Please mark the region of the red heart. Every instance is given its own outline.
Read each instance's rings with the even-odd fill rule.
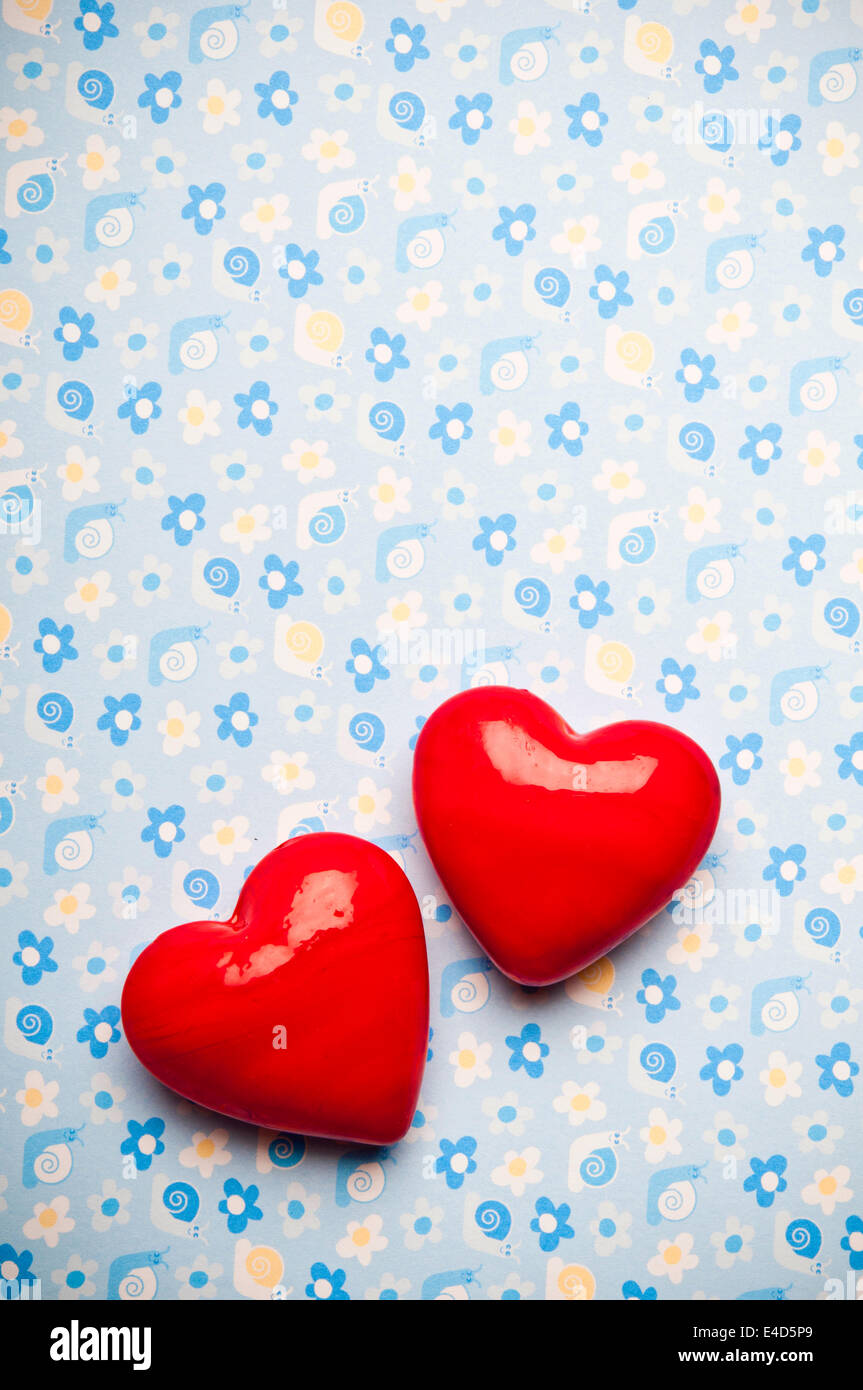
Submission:
[[[134,961],[123,990],[122,1013],[127,1039],[141,1063],[163,1083],[198,1104],[259,1126],[354,1142],[389,1145],[404,1136],[414,1115],[428,1042],[428,974],[421,913],[407,877],[391,857],[375,845],[352,836],[329,832],[296,837],[270,852],[247,877],[230,921],[196,921],[161,933]]]
[[[621,722],[578,736],[552,708],[526,690],[490,686],[467,690],[446,701],[425,722],[417,740],[413,776],[414,799],[419,828],[438,875],[453,904],[486,953],[505,974],[526,985],[548,985],[582,969],[645,923],[690,876],[709,846],[719,815],[720,793],[717,775],[708,757],[694,741],[667,725],[643,721]]]

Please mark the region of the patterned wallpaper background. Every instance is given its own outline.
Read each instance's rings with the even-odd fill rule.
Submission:
[[[53,1298],[652,1299],[849,1297],[863,1262],[861,1146],[863,803],[863,173],[860,168],[862,0],[596,0],[240,3],[214,6],[3,0],[0,356],[2,520],[0,874],[4,976],[0,1275],[8,1292]],[[421,1105],[409,1137],[390,1152],[365,1152],[248,1129],[180,1101],[144,1074],[125,1044],[118,1007],[124,972],[140,947],[173,921],[230,914],[241,879],[261,854],[289,835],[338,828],[376,839],[406,867],[427,919],[434,1023]],[[667,720],[700,738],[720,768],[725,805],[712,853],[674,903],[631,942],[561,988],[527,992],[495,973],[451,911],[417,839],[409,792],[412,738],[442,697],[483,680],[529,686],[583,729],[630,715]]]

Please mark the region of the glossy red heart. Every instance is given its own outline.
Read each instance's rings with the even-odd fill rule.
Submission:
[[[158,1079],[195,1103],[262,1127],[368,1144],[392,1144],[405,1135],[414,1115],[428,1042],[428,973],[421,915],[409,880],[393,859],[377,846],[349,835],[327,832],[290,839],[268,854],[247,877],[230,921],[198,921],[166,930],[142,951],[131,967],[121,999],[125,1034],[138,1059]]]
[[[578,971],[611,949],[659,911],[693,872],[709,846],[719,815],[720,793],[717,775],[708,757],[694,741],[667,725],[644,721],[621,722],[578,736],[552,708],[528,691],[490,685],[456,694],[430,715],[417,738],[412,786],[419,828],[438,875],[457,912],[488,955],[505,974],[526,985],[548,985]]]

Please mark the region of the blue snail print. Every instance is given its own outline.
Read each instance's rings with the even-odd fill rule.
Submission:
[[[20,1001],[10,1000],[8,1001],[7,1026],[10,1035],[7,1039],[7,1045],[13,1052],[44,1061],[56,1061],[56,1052],[61,1049],[55,1049],[49,1045],[54,1032],[54,1020],[52,1014],[41,1004],[28,1004],[19,1008]],[[14,1019],[8,1016],[14,1012]]]
[[[767,1032],[773,1033],[788,1031],[797,1021],[800,1014],[800,992],[810,992],[807,982],[809,976],[793,975],[760,982],[753,988],[750,1015],[750,1030],[754,1036],[762,1036]]]
[[[210,869],[195,869],[188,872],[183,878],[182,889],[192,904],[203,912],[212,912],[218,902],[221,892],[221,886],[219,880]]]
[[[464,1268],[451,1270],[428,1276],[421,1285],[421,1300],[426,1301],[436,1300],[445,1301],[464,1301],[470,1299],[470,1290],[473,1285],[480,1286],[477,1276],[481,1271],[482,1265],[476,1269]]]
[[[186,318],[174,324],[170,332],[168,361],[169,371],[173,374],[179,374],[184,371],[197,372],[205,370],[217,361],[220,348],[218,331],[226,328],[226,321],[230,311]]]
[[[530,373],[530,361],[527,354],[535,347],[539,333],[492,340],[484,346],[481,353],[479,386],[482,395],[491,395],[496,391],[509,392],[520,388],[527,380]]]
[[[504,35],[501,41],[499,67],[499,82],[506,87],[516,82],[532,82],[543,76],[549,66],[550,56],[548,45],[552,43],[560,44],[556,31],[560,27],[558,23],[553,25],[541,25],[514,30]]]
[[[387,1146],[376,1150],[350,1150],[339,1159],[336,1170],[335,1202],[338,1206],[345,1207],[355,1202],[364,1204],[373,1201],[383,1192],[386,1182],[385,1161],[396,1162],[395,1157]]]
[[[395,834],[382,837],[376,837],[372,842],[392,857],[401,868],[405,868],[405,851],[410,850],[414,855],[417,851],[415,839],[419,832],[415,831],[408,834]]]
[[[702,598],[715,599],[724,598],[735,585],[735,570],[732,561],[737,558],[744,558],[743,551],[744,542],[701,547],[691,552],[687,560],[686,577],[686,598],[692,604]]]
[[[462,661],[460,671],[460,686],[462,690],[483,685],[510,684],[509,662],[518,662],[517,650],[518,644],[503,644],[467,653]]]
[[[148,666],[148,678],[151,685],[158,686],[164,682],[177,683],[189,679],[197,669],[199,660],[198,645],[201,641],[208,642],[205,629],[210,624],[191,624],[183,627],[167,629],[156,634],[151,640]]]
[[[479,956],[448,963],[442,971],[440,989],[440,1013],[444,1019],[458,1014],[475,1013],[485,1006],[490,996],[490,974],[493,964],[487,957]]]
[[[114,124],[114,116],[109,110],[115,95],[115,85],[110,75],[101,69],[93,68],[80,71],[76,79],[74,66],[69,75],[74,83],[74,92],[81,102],[81,113],[92,113],[91,119],[98,118],[99,122],[106,125]]]
[[[100,559],[111,551],[115,540],[115,521],[124,519],[122,509],[124,501],[116,503],[94,503],[75,508],[67,514],[65,526],[64,558],[68,564],[84,559],[91,560]]]
[[[804,933],[813,943],[828,950],[833,950],[839,941],[841,933],[841,923],[837,913],[830,908],[824,907],[817,907],[812,909],[806,914],[803,924]]]
[[[375,575],[380,583],[394,578],[402,580],[415,577],[423,568],[425,563],[425,541],[433,538],[432,529],[436,522],[407,524],[389,528],[378,536]]]
[[[85,212],[84,249],[92,252],[100,249],[115,250],[125,246],[134,234],[136,222],[133,209],[146,207],[142,200],[143,190],[123,193],[112,192],[95,196],[88,204]]]
[[[72,1127],[42,1131],[28,1136],[24,1146],[22,1168],[22,1182],[24,1187],[30,1189],[40,1184],[55,1185],[64,1181],[72,1171],[74,1160],[72,1145],[76,1142],[83,1144],[80,1135],[85,1126],[81,1125],[76,1128]]]
[[[507,1258],[514,1252],[511,1237],[513,1220],[511,1210],[503,1201],[493,1198],[485,1198],[477,1202],[476,1195],[466,1197],[463,1229],[465,1242],[473,1249],[489,1253],[493,1256]]]
[[[438,265],[446,251],[445,229],[453,227],[453,213],[421,214],[407,218],[400,224],[397,234],[395,265],[399,272],[431,269]]]
[[[820,357],[799,362],[792,368],[790,375],[788,408],[792,415],[799,416],[806,412],[822,412],[831,408],[838,398],[840,387],[840,372],[848,373],[845,354]]]
[[[792,1266],[796,1262],[787,1258],[788,1253],[808,1264],[807,1272],[815,1274],[823,1274],[824,1263],[817,1258],[823,1247],[823,1235],[819,1226],[808,1217],[799,1217],[791,1220],[784,1230],[784,1242],[787,1249],[783,1263]]]
[[[699,1180],[705,1181],[702,1174],[707,1164],[688,1164],[666,1168],[651,1174],[648,1180],[646,1221],[651,1225],[659,1225],[664,1220],[674,1222],[686,1220],[696,1208],[698,1193],[695,1183]]]
[[[45,832],[43,870],[46,875],[55,875],[60,869],[76,873],[90,863],[95,851],[94,831],[99,830],[104,834],[104,826],[100,823],[106,812],[96,814],[82,815],[61,818],[49,824]]]
[[[678,1062],[677,1054],[669,1045],[657,1042],[648,1044],[640,1052],[638,1062],[646,1077],[650,1082],[665,1088],[665,1094],[672,1099],[675,1093],[674,1078],[677,1072]]]
[[[863,49],[858,45],[824,51],[815,55],[810,62],[808,81],[808,101],[811,106],[820,106],[825,102],[832,104],[848,101],[856,92],[858,84],[858,74],[855,65],[860,64]]]
[[[88,422],[94,408],[95,400],[93,391],[87,383],[77,379],[67,379],[58,385],[55,392],[55,399],[61,413],[61,418],[69,428],[74,423],[77,427],[77,432],[83,436],[92,437],[97,427]]]
[[[161,1219],[166,1226],[173,1226],[175,1222],[180,1228],[187,1227],[182,1233],[196,1238],[200,1233],[200,1228],[196,1220],[200,1209],[200,1195],[195,1187],[184,1181],[174,1181],[164,1185],[158,1199],[163,1209]]]
[[[705,286],[708,292],[714,293],[722,289],[738,291],[746,287],[754,277],[756,272],[755,251],[765,252],[762,244],[764,233],[728,236],[717,239],[708,248],[706,261]]]
[[[107,1285],[107,1300],[112,1301],[150,1301],[157,1297],[159,1286],[159,1269],[165,1265],[164,1256],[168,1253],[169,1247],[164,1250],[151,1250],[129,1254],[116,1258],[109,1267]]]
[[[16,806],[13,798],[24,795],[22,782],[14,778],[0,780],[0,835],[4,835],[12,826],[15,820]]]
[[[199,64],[206,60],[221,61],[230,57],[238,47],[240,36],[238,20],[249,22],[248,10],[251,0],[241,0],[241,3],[231,3],[206,7],[195,12],[190,21],[188,59],[191,64]]]
[[[304,1136],[286,1132],[281,1132],[271,1136],[267,1136],[266,1153],[268,1163],[273,1167],[283,1171],[287,1171],[301,1164],[307,1152],[307,1142]]]
[[[795,668],[779,672],[772,678],[769,701],[769,718],[772,725],[779,726],[786,721],[797,723],[810,719],[817,711],[820,703],[819,682],[826,680],[829,663]]]

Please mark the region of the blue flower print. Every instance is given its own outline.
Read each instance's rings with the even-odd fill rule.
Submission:
[[[762,476],[768,472],[770,464],[781,457],[783,452],[778,443],[782,435],[782,428],[778,423],[772,422],[761,429],[751,426],[745,426],[746,441],[738,451],[738,458],[750,460],[753,473],[757,476]]]
[[[234,402],[240,409],[237,422],[240,429],[244,429],[251,426],[259,436],[266,437],[272,433],[274,416],[278,413],[278,404],[270,398],[270,385],[260,380],[254,382],[247,393],[238,393],[234,395]]]
[[[125,389],[124,399],[117,411],[118,419],[128,419],[133,433],[140,435],[147,432],[151,423],[159,419],[162,413],[162,409],[158,402],[163,390],[157,382],[149,381],[139,388],[129,384]]]
[[[762,735],[752,732],[741,738],[731,735],[726,736],[726,751],[719,760],[720,769],[731,770],[733,782],[737,785],[746,785],[752,773],[759,770],[763,763],[760,753],[763,743]]]
[[[233,1234],[241,1234],[246,1228],[249,1221],[262,1221],[263,1213],[257,1202],[259,1195],[259,1188],[253,1184],[246,1188],[235,1178],[229,1178],[223,1184],[224,1198],[218,1202],[218,1211],[227,1217],[227,1229]]]
[[[18,1285],[19,1289],[23,1286],[30,1288],[38,1280],[32,1269],[33,1252],[24,1248],[19,1252],[9,1242],[2,1242],[0,1246],[0,1266],[3,1270],[3,1276],[11,1286],[13,1281]]]
[[[669,657],[664,659],[661,665],[661,677],[656,683],[656,690],[664,696],[665,707],[668,712],[676,713],[682,710],[687,699],[700,699],[700,692],[694,683],[696,668],[691,664],[681,667],[675,659]]]
[[[765,1161],[756,1157],[749,1159],[751,1172],[743,1182],[743,1191],[754,1193],[759,1207],[766,1208],[771,1207],[777,1195],[785,1191],[787,1187],[787,1182],[783,1175],[787,1167],[787,1157],[775,1153]]]
[[[331,1271],[325,1263],[317,1261],[310,1266],[310,1282],[306,1284],[305,1291],[306,1297],[317,1301],[349,1301],[350,1296],[344,1287],[346,1276],[345,1270],[339,1268]]]
[[[530,203],[521,203],[514,209],[502,204],[498,210],[500,220],[491,233],[494,240],[503,240],[506,253],[512,257],[520,255],[527,243],[533,241],[536,236],[536,229],[532,224],[536,215],[536,208]]]
[[[606,601],[610,590],[610,584],[604,580],[595,583],[587,574],[580,574],[574,581],[574,594],[569,600],[569,606],[577,612],[580,627],[589,630],[595,628],[600,618],[612,615],[614,611],[613,606]]]
[[[411,26],[404,18],[396,17],[390,23],[390,38],[386,39],[385,50],[392,55],[396,70],[401,73],[410,71],[416,62],[428,59],[431,54],[423,42],[427,32],[422,24]]]
[[[79,653],[72,643],[76,631],[71,624],[65,624],[60,628],[52,618],[42,618],[38,624],[39,637],[33,642],[33,650],[42,657],[42,666],[47,673],[54,674],[60,670],[64,661],[77,660]]]
[[[845,251],[842,246],[846,231],[841,225],[831,224],[823,231],[813,226],[808,229],[809,242],[801,253],[803,261],[811,261],[817,277],[824,278],[830,275],[835,265],[845,259]]]
[[[706,390],[716,390],[719,386],[718,378],[713,373],[715,365],[715,358],[711,353],[701,357],[694,348],[686,348],[681,353],[681,366],[675,373],[675,380],[683,385],[686,400],[691,403],[700,402]]]
[[[269,554],[264,561],[264,574],[258,579],[258,584],[266,593],[269,607],[274,610],[279,610],[284,607],[289,597],[302,596],[304,587],[297,581],[299,566],[296,561],[282,562],[277,554]]]
[[[719,92],[726,82],[738,80],[739,74],[733,65],[735,54],[734,49],[730,44],[720,48],[716,42],[706,38],[699,46],[700,57],[695,63],[695,72],[702,77],[705,91],[711,95]]]
[[[637,1002],[644,1006],[646,1021],[650,1023],[660,1023],[665,1017],[667,1012],[680,1011],[681,1003],[675,992],[678,980],[672,975],[662,976],[653,967],[642,971],[641,987],[636,994]]]
[[[189,200],[183,207],[181,215],[184,220],[192,220],[196,232],[200,235],[209,235],[216,222],[225,217],[226,211],[223,205],[226,189],[222,183],[212,181],[204,189],[196,184],[188,185]]]
[[[472,146],[478,142],[482,131],[489,129],[493,123],[489,112],[492,105],[492,95],[482,92],[471,98],[460,94],[456,96],[456,111],[448,120],[449,129],[460,131],[462,140],[465,145]]]
[[[848,1253],[850,1268],[856,1271],[863,1270],[863,1217],[855,1213],[846,1218],[845,1225],[846,1235],[840,1240],[840,1248]],[[0,1259],[2,1259],[2,1250],[0,1250]]]
[[[161,859],[169,857],[175,844],[181,843],[185,838],[185,832],[181,826],[186,814],[185,810],[180,804],[172,804],[163,812],[152,806],[147,810],[148,824],[141,833],[141,840],[145,843],[152,843],[155,854]]]
[[[787,164],[790,154],[800,149],[802,143],[798,135],[802,123],[800,117],[794,114],[784,115],[778,122],[773,116],[766,117],[764,132],[758,142],[758,149],[770,152],[770,160],[777,168]]]
[[[280,126],[287,126],[293,119],[292,107],[298,102],[298,93],[291,88],[289,74],[282,69],[273,73],[267,82],[256,83],[254,87],[255,94],[260,98],[256,113],[265,119],[271,115]]]
[[[803,865],[806,855],[806,849],[802,844],[794,843],[784,850],[776,846],[769,848],[770,862],[762,871],[762,878],[768,882],[772,882],[780,896],[787,897],[792,893],[795,883],[806,879],[807,872]]]
[[[64,306],[59,312],[59,326],[54,329],[53,336],[56,341],[62,344],[62,353],[65,360],[72,362],[79,361],[85,350],[97,348],[100,340],[92,332],[95,322],[94,314],[87,312],[79,315],[72,306]]]
[[[372,346],[365,353],[365,359],[374,365],[374,376],[380,382],[387,382],[391,380],[396,370],[402,370],[410,367],[410,361],[404,353],[405,339],[403,334],[397,333],[391,336],[380,326],[372,330],[370,337]]]
[[[594,274],[596,283],[590,287],[589,296],[598,304],[598,312],[601,318],[608,319],[615,317],[619,308],[632,306],[634,297],[626,291],[630,278],[628,272],[622,271],[615,275],[608,265],[604,264],[596,267]]]
[[[304,253],[298,243],[291,243],[284,247],[283,258],[278,270],[279,276],[287,281],[288,291],[291,297],[297,299],[305,296],[309,288],[323,284],[323,276],[317,269],[320,254],[314,249]]]
[[[857,459],[857,468],[863,470],[863,434],[854,435],[854,446],[859,451]]]
[[[0,265],[6,265],[12,262],[12,258],[11,253],[6,250],[6,246],[8,238],[8,232],[4,229],[0,229]]]
[[[637,1282],[631,1279],[625,1281],[621,1287],[622,1296],[625,1301],[657,1301],[657,1290],[652,1286],[647,1286],[643,1291]]]
[[[782,570],[793,572],[796,583],[803,588],[811,585],[814,575],[825,568],[826,562],[823,552],[826,544],[826,537],[817,533],[812,533],[804,539],[792,535],[788,539],[789,551],[782,561]]]
[[[701,1079],[711,1083],[714,1094],[725,1097],[730,1092],[732,1084],[741,1079],[744,1073],[740,1065],[743,1055],[743,1046],[733,1042],[721,1049],[714,1046],[708,1046],[706,1050],[707,1062],[701,1068],[699,1074]]]
[[[18,934],[18,949],[12,955],[13,962],[21,971],[22,984],[29,986],[37,985],[45,974],[56,973],[58,969],[57,961],[53,959],[54,940],[48,936],[39,939],[31,930],[24,930]]]
[[[845,1042],[837,1042],[833,1046],[829,1054],[820,1054],[815,1057],[816,1065],[822,1070],[818,1082],[819,1088],[824,1091],[834,1089],[838,1095],[844,1098],[851,1096],[854,1090],[853,1078],[859,1074],[859,1064],[852,1060],[850,1046]]]
[[[429,437],[440,441],[443,452],[449,456],[458,452],[462,443],[468,441],[473,436],[473,429],[468,423],[473,414],[473,409],[467,402],[460,402],[450,409],[442,405],[436,405],[436,420],[429,429]]]
[[[509,1069],[514,1072],[523,1069],[530,1078],[535,1079],[541,1076],[544,1070],[544,1059],[550,1052],[549,1046],[541,1041],[541,1030],[539,1024],[529,1023],[522,1028],[520,1035],[508,1035],[505,1040],[511,1054],[509,1060]]]
[[[180,89],[182,82],[182,76],[177,70],[169,70],[160,76],[149,72],[144,76],[145,90],[138,95],[137,103],[139,107],[149,111],[151,119],[155,124],[163,125],[167,122],[170,112],[183,104]]]
[[[451,1189],[460,1189],[466,1177],[477,1170],[477,1164],[473,1156],[476,1152],[477,1140],[471,1136],[463,1136],[454,1142],[444,1138],[439,1141],[440,1154],[435,1163],[435,1172],[445,1175],[446,1186]]]
[[[260,717],[250,709],[250,698],[247,692],[235,692],[227,705],[219,704],[214,707],[214,712],[219,722],[217,728],[217,737],[222,741],[232,738],[237,746],[243,748],[249,747],[253,739],[253,730],[258,723]]]
[[[74,19],[74,29],[82,35],[84,48],[89,51],[97,51],[106,38],[117,38],[120,29],[112,22],[116,8],[113,3],[100,4],[98,0],[79,0],[80,15]]]
[[[846,780],[851,776],[858,785],[863,786],[863,732],[855,732],[851,737],[849,743],[835,745],[833,750],[839,759],[838,772],[840,779]]]
[[[354,677],[354,686],[359,693],[367,693],[372,690],[376,682],[389,679],[390,672],[381,659],[384,648],[381,643],[373,647],[363,638],[354,638],[351,643],[351,656],[345,664],[346,671]]]
[[[482,516],[478,519],[479,533],[473,538],[472,547],[475,551],[484,552],[487,565],[494,567],[500,566],[505,553],[512,550],[516,547],[514,532],[516,525],[516,517],[509,512],[494,518]]]
[[[530,1229],[538,1235],[540,1249],[546,1253],[554,1252],[561,1240],[574,1238],[574,1228],[568,1223],[572,1211],[568,1203],[562,1203],[558,1207],[545,1195],[535,1201],[536,1216],[530,1220]]]
[[[199,493],[193,493],[184,498],[172,495],[168,499],[169,511],[161,518],[161,530],[172,533],[176,544],[183,547],[189,545],[195,533],[203,529],[206,523],[202,513],[206,502],[204,495]]]
[[[578,105],[571,104],[564,107],[564,111],[570,122],[568,129],[569,138],[573,140],[583,138],[590,147],[597,147],[603,142],[603,129],[609,120],[607,114],[600,109],[600,100],[597,92],[587,92]]]
[[[137,1171],[147,1171],[151,1166],[154,1158],[165,1152],[165,1145],[161,1138],[166,1128],[164,1119],[153,1116],[142,1124],[134,1120],[127,1121],[128,1137],[121,1142],[120,1149],[122,1154],[133,1157]]]
[[[583,450],[582,438],[589,432],[589,424],[581,419],[580,405],[573,401],[566,401],[558,414],[550,413],[544,417],[544,421],[549,430],[548,447],[554,450],[562,447],[570,457],[579,457]]]
[[[76,1032],[76,1041],[89,1046],[90,1055],[95,1059],[101,1059],[105,1057],[110,1046],[120,1040],[121,1032],[118,1026],[120,1019],[120,1009],[115,1005],[108,1005],[100,1011],[90,1008],[84,1008],[84,1025]]]
[[[137,731],[141,726],[141,720],[138,715],[142,703],[141,696],[135,693],[129,693],[118,699],[110,695],[103,697],[105,712],[97,719],[97,728],[101,731],[108,731],[111,743],[118,747],[126,744],[131,733]]]

